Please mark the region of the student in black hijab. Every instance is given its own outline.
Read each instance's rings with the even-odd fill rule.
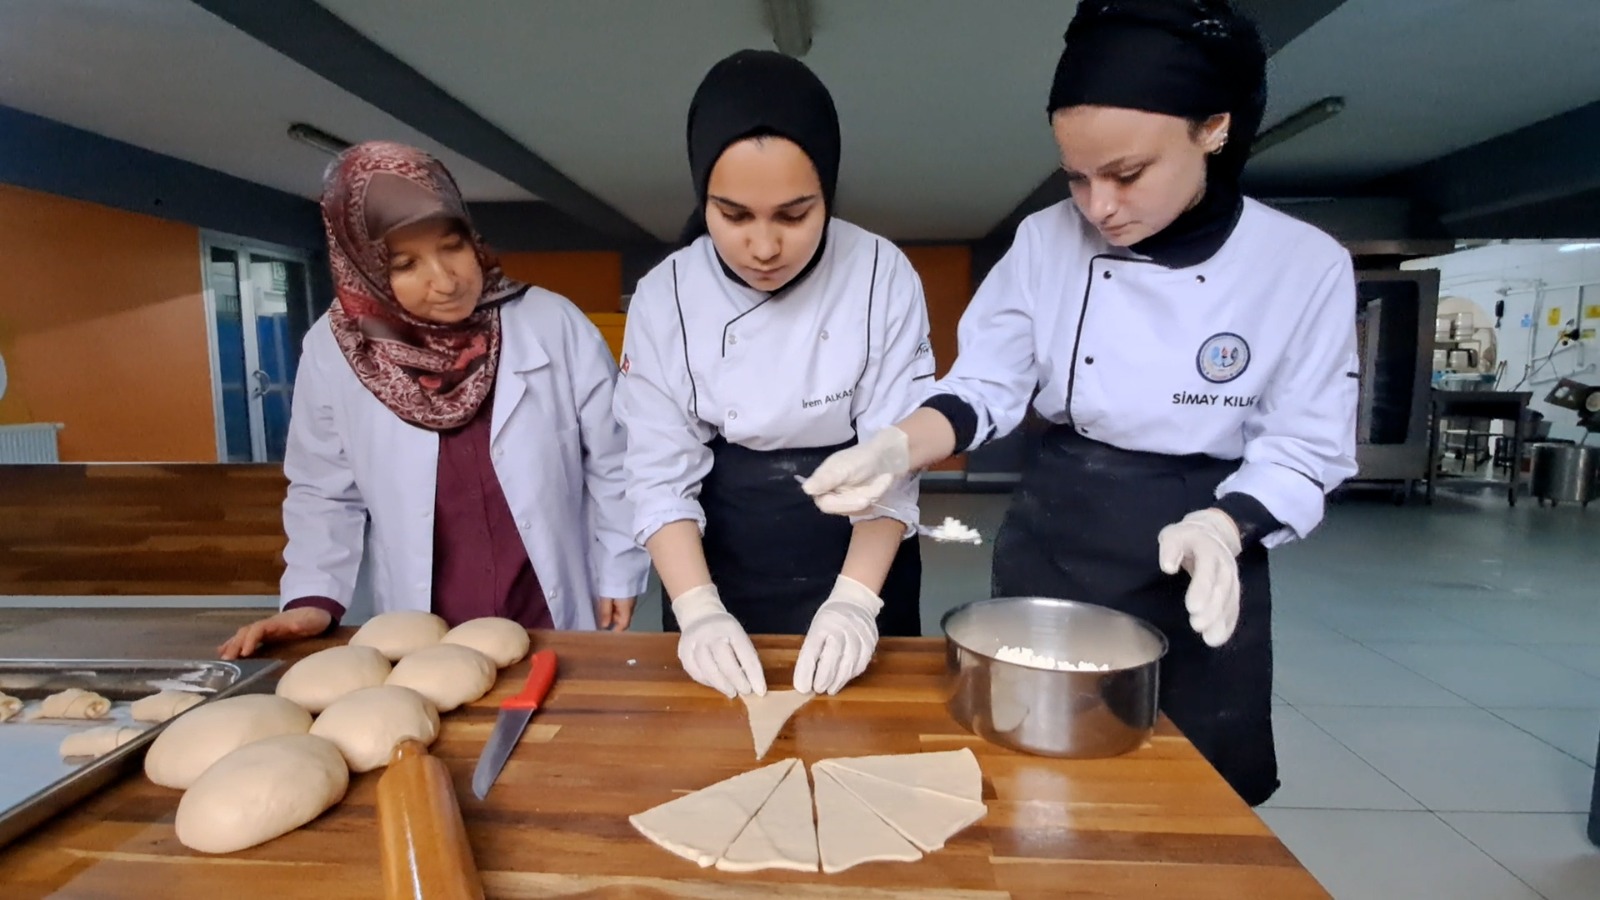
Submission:
[[[1355,473],[1355,289],[1350,256],[1330,236],[1241,195],[1238,183],[1265,106],[1265,51],[1254,26],[1224,0],[1085,0],[1069,26],[1047,106],[1072,198],[1029,217],[962,317],[958,360],[914,415],[829,458],[804,486],[826,512],[849,513],[873,503],[880,478],[901,476],[1014,431],[1030,406],[1052,424],[995,540],[992,580],[994,595],[1063,597],[1109,607],[1152,623],[1169,641],[1160,677],[1160,706],[1249,804],[1265,802],[1279,785],[1271,720],[1272,662],[1268,549],[1309,535],[1323,518],[1325,494]]]
[[[749,633],[805,634],[793,685],[803,692],[836,692],[866,668],[880,634],[919,635],[920,555],[912,535],[918,518],[916,482],[906,477],[882,479],[880,505],[848,520],[819,512],[796,482],[831,453],[912,413],[933,370],[921,284],[906,258],[892,243],[834,216],[841,143],[837,113],[827,88],[802,62],[773,52],[745,50],[716,63],[695,93],[688,116],[688,152],[697,204],[683,247],[640,280],[630,306],[615,411],[628,432],[626,467],[638,541],[648,549],[664,585],[664,627],[680,631],[679,656],[690,677],[729,695],[765,692],[766,680]]]

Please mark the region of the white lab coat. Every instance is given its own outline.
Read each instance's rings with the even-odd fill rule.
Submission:
[[[831,220],[823,257],[803,281],[776,298],[736,283],[725,274],[709,235],[668,257],[640,281],[632,298],[624,340],[624,361],[615,399],[617,415],[629,434],[626,461],[629,496],[635,506],[633,534],[640,545],[673,521],[694,520],[703,530],[706,520],[697,498],[713,459],[707,443],[717,436],[755,451],[829,447],[873,434],[912,413],[934,373],[925,301],[919,276],[903,253],[890,242],[838,218]],[[918,520],[918,489],[914,478],[898,480],[881,502],[890,515],[912,527]]]
[[[1356,295],[1350,255],[1335,240],[1314,227],[1248,199],[1234,233],[1211,259],[1190,268],[1170,269],[1108,244],[1068,200],[1030,216],[1021,224],[1012,246],[983,283],[959,324],[959,356],[948,375],[929,390],[959,396],[979,414],[974,447],[1017,428],[1029,403],[1051,423],[1073,425],[1082,435],[1123,449],[1163,454],[1201,454],[1243,462],[1217,489],[1217,496],[1236,491],[1257,498],[1285,527],[1263,538],[1268,547],[1309,534],[1323,518],[1325,494],[1355,473],[1355,423],[1358,383],[1355,341]]]
[[[501,307],[502,341],[491,415],[491,453],[495,470],[558,629],[595,629],[594,597],[635,597],[645,589],[649,560],[629,534],[631,515],[621,474],[624,437],[611,412],[616,365],[597,328],[566,299],[536,287]],[[287,567],[280,585],[282,602],[305,596],[327,596],[349,608],[363,562],[371,583],[375,612],[431,609],[434,515],[439,435],[401,420],[363,386],[343,357],[324,316],[308,332],[299,366],[284,464],[290,485],[283,509],[288,544],[284,552]]]

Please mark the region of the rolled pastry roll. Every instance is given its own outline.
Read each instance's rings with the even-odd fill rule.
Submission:
[[[0,722],[8,721],[17,715],[23,708],[23,701],[16,697],[0,692]]]
[[[187,691],[164,690],[156,694],[139,699],[131,704],[131,712],[133,719],[140,722],[161,723],[203,702],[206,698],[202,695]]]
[[[80,757],[99,757],[138,737],[145,729],[140,727],[108,725],[93,728],[71,734],[63,740],[60,746],[60,753],[63,758]]]
[[[111,701],[96,693],[75,688],[70,688],[44,698],[36,718],[65,719],[98,719],[107,717],[111,707]]]

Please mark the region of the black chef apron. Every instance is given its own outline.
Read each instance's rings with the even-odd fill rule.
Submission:
[[[1128,613],[1151,623],[1166,636],[1170,648],[1160,667],[1159,706],[1249,805],[1266,801],[1279,785],[1271,718],[1272,665],[1268,555],[1258,543],[1239,557],[1241,604],[1237,630],[1221,648],[1209,648],[1190,626],[1184,598],[1190,580],[1184,572],[1169,577],[1159,569],[1158,534],[1162,528],[1214,503],[1214,490],[1240,463],[1202,455],[1176,456],[1126,451],[1077,435],[1070,426],[1055,426],[1045,433],[1040,455],[1019,486],[995,542],[992,583],[993,596],[1039,596],[1083,601]]]
[[[757,451],[727,442],[720,436],[711,442],[714,464],[703,481],[699,499],[706,518],[703,545],[711,577],[726,608],[750,634],[805,634],[817,609],[829,598],[843,565],[854,529],[848,518],[821,512],[794,477],[810,475],[830,454],[853,445],[854,441],[835,447]],[[879,594],[884,604],[876,619],[881,636],[920,636],[921,557],[917,538],[903,540]],[[663,629],[677,632],[677,620],[663,591]]]

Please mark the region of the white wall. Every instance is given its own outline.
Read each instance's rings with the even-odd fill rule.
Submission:
[[[1527,242],[1499,243],[1406,263],[1405,269],[1438,269],[1441,274],[1440,295],[1466,298],[1492,315],[1496,301],[1505,300],[1504,316],[1496,333],[1498,358],[1506,365],[1497,389],[1532,391],[1531,407],[1543,413],[1551,424],[1551,437],[1577,440],[1585,434],[1576,424],[1576,412],[1544,403],[1543,398],[1563,376],[1588,384],[1600,384],[1600,340],[1593,335],[1600,329],[1600,242]],[[1588,337],[1558,345],[1558,332],[1574,327],[1586,330]]]

